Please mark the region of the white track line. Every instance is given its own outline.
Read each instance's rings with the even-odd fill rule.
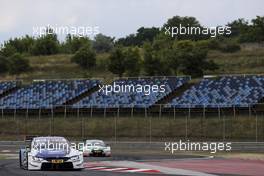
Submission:
[[[102,170],[108,168],[106,167],[93,167],[89,168],[89,167],[85,169],[94,170]]]
[[[2,153],[10,153],[12,151],[10,150],[1,150]]]
[[[130,173],[137,172],[142,172],[151,171],[153,169],[134,169],[132,170],[127,170],[124,172],[132,172]]]
[[[121,167],[119,168],[112,168],[104,169],[104,171],[122,171],[130,169],[130,168]]]
[[[161,173],[175,175],[196,176],[216,176],[213,174],[209,174],[197,171],[183,169],[177,168],[171,168],[163,166],[158,166],[149,164],[141,163],[130,161],[105,161],[101,163],[104,163],[110,166],[124,167],[135,168],[142,168],[146,169],[147,168],[150,170],[157,170],[161,172]]]
[[[107,167],[96,166],[94,167],[88,167],[85,169],[90,170],[105,171],[120,172],[134,173],[139,172],[159,172],[161,171],[150,169],[145,169],[135,168],[119,167],[115,168],[109,167],[111,168]]]

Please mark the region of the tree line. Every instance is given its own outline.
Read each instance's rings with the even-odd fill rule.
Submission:
[[[202,76],[206,70],[214,70],[219,67],[212,61],[207,59],[207,54],[209,50],[219,50],[223,52],[235,52],[241,49],[239,43],[252,42],[264,42],[264,17],[258,16],[250,21],[243,19],[236,20],[227,24],[231,29],[232,33],[228,36],[223,35],[212,38],[208,35],[195,34],[189,35],[181,35],[176,37],[172,37],[165,35],[162,29],[168,26],[192,26],[203,27],[195,17],[185,17],[175,16],[171,18],[160,28],[156,27],[147,28],[143,27],[139,28],[135,34],[131,34],[123,38],[117,39],[101,34],[96,35],[92,40],[87,37],[79,37],[71,35],[67,35],[64,41],[60,42],[57,36],[53,31],[49,31],[44,35],[37,37],[32,37],[27,35],[23,37],[11,39],[7,41],[1,46],[0,53],[0,73],[18,74],[30,70],[30,66],[26,56],[34,55],[51,55],[63,53],[66,54],[72,54],[72,62],[77,63],[83,69],[88,69],[96,68],[96,56],[100,53],[109,53],[107,65],[108,70],[121,77],[124,75],[131,76],[137,76],[141,74],[152,76],[159,75],[170,75],[187,74],[196,77]]]

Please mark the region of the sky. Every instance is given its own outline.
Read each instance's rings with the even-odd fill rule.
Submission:
[[[193,16],[197,18],[201,24],[210,27],[227,24],[229,22],[239,18],[244,18],[249,20],[258,16],[264,16],[264,0],[0,0],[0,43],[11,38],[23,36],[24,34],[35,35],[33,28],[44,26],[60,26],[77,27],[79,26],[98,27],[100,33],[114,37],[119,38],[136,32],[139,27],[160,27],[170,18],[177,15],[182,16]]]

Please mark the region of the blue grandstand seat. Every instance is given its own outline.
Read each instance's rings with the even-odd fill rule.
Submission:
[[[53,106],[62,105],[66,102],[78,96],[96,86],[101,82],[97,80],[61,80],[59,81],[39,81],[32,84],[26,87],[20,89],[15,92],[0,99],[0,107],[8,109],[27,109],[49,108]]]
[[[148,85],[152,86],[155,85],[165,85],[165,92],[150,92],[150,95],[147,95],[143,92],[130,91],[117,93],[116,92],[112,92],[106,95],[106,92],[98,91],[85,98],[78,102],[73,105],[74,107],[85,108],[95,107],[96,108],[114,108],[118,107],[123,108],[129,108],[133,107],[138,108],[143,108],[148,107],[154,104],[158,101],[188,81],[189,81],[190,77],[173,77],[157,78],[153,77],[153,78],[137,78],[120,79],[113,82],[112,85],[116,84],[117,85],[143,85],[141,86]]]
[[[264,76],[225,76],[215,79],[203,79],[201,82],[187,90],[180,96],[173,99],[166,107],[185,108],[203,108],[201,107],[211,108],[238,107],[247,107],[255,104],[259,102],[264,96]]]

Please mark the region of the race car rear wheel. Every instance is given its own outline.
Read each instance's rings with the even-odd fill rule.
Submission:
[[[22,153],[21,149],[19,152],[19,165],[21,169],[29,170],[28,169],[28,155],[27,151],[26,154]],[[26,157],[26,162],[24,161],[25,159],[24,158]],[[23,154],[23,158],[22,156]],[[26,156],[24,156],[25,154]]]
[[[23,167],[22,166],[21,155],[22,153],[20,149],[19,154],[19,165],[22,170]]]

